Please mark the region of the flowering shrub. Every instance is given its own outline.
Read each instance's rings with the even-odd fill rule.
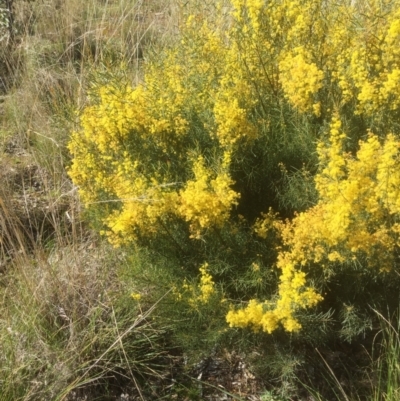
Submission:
[[[400,141],[392,134],[388,134],[382,144],[377,136],[371,133],[365,141],[361,141],[355,157],[343,151],[344,134],[341,130],[341,122],[335,116],[330,126],[330,140],[328,144],[319,143],[318,152],[321,164],[320,170],[315,179],[320,198],[317,205],[304,212],[300,213],[292,220],[276,226],[280,231],[284,248],[278,254],[277,266],[281,271],[278,300],[274,303],[250,301],[245,310],[233,311],[228,312],[227,319],[231,326],[244,326],[250,324],[257,328],[261,326],[264,331],[272,332],[281,321],[287,331],[294,331],[302,327],[294,316],[296,309],[314,306],[323,299],[322,295],[306,284],[306,271],[319,269],[324,273],[332,263],[343,264],[350,261],[354,263],[353,269],[360,265],[370,268],[374,268],[383,273],[396,268],[396,252],[400,242],[400,227],[399,223],[400,209],[400,159],[399,155]]]
[[[167,237],[190,266],[213,260],[208,269],[200,272],[200,299],[206,300],[211,284],[219,283],[234,304],[247,299],[245,308],[231,308],[227,315],[228,324],[235,327],[250,327],[271,333],[281,325],[289,332],[299,331],[306,315],[325,304],[328,309],[357,301],[344,281],[341,294],[329,295],[333,277],[352,271],[360,275],[359,292],[374,268],[379,278],[397,268],[400,202],[398,189],[400,184],[398,148],[400,93],[400,2],[396,0],[368,0],[361,2],[318,0],[231,0],[228,7],[219,6],[212,18],[204,22],[202,16],[190,15],[181,29],[179,42],[144,64],[144,81],[135,87],[121,79],[100,87],[81,115],[81,129],[74,133],[68,146],[73,156],[70,174],[88,208],[96,210],[103,225],[103,232],[116,247],[136,242],[150,247],[167,246],[159,239]],[[304,193],[282,185],[286,173],[303,180],[313,174],[318,200],[305,211]],[[281,205],[300,205],[297,211]],[[195,270],[188,268],[186,273],[189,277]]]

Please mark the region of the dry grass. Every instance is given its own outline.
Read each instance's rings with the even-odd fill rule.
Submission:
[[[131,300],[129,315],[127,306],[117,299],[128,289],[119,287],[115,278],[115,266],[118,261],[111,258],[105,246],[89,249],[92,244],[87,241],[77,246],[64,247],[62,251],[53,251],[49,254],[35,253],[29,258],[22,256],[15,258],[12,268],[3,279],[0,306],[2,313],[0,324],[2,367],[0,372],[1,388],[0,399],[11,400],[21,399],[28,400],[55,399],[60,396],[66,397],[70,392],[90,383],[92,387],[104,387],[105,383],[122,383],[128,374],[134,381],[140,381],[142,377],[157,374],[154,367],[155,361],[163,352],[157,345],[163,333],[153,328]],[[90,394],[97,389],[88,389]]]
[[[173,39],[179,22],[177,2],[164,0],[138,1],[88,0],[45,0],[35,2],[15,1],[15,40],[0,51],[1,94],[0,105],[0,172],[2,184],[0,192],[0,401],[78,399],[80,393],[111,395],[115,384],[120,392],[126,382],[132,382],[130,392],[140,397],[145,378],[156,377],[165,367],[164,344],[165,328],[155,327],[146,319],[153,309],[151,305],[143,310],[128,296],[134,289],[118,278],[118,268],[123,262],[123,256],[98,239],[81,220],[77,192],[67,177],[68,154],[64,146],[76,123],[75,111],[85,105],[88,82],[95,75],[103,74],[123,60],[134,82],[140,79],[140,64],[147,50]]]
[[[0,400],[20,400],[68,399],[69,395],[79,390],[93,396],[107,388],[109,392],[120,391],[127,382],[131,383],[129,390],[131,394],[140,394],[144,378],[158,377],[167,367],[164,346],[165,329],[153,326],[148,319],[155,305],[142,310],[139,304],[133,301],[129,295],[134,288],[118,278],[118,267],[125,263],[123,254],[113,251],[75,221],[70,222],[68,228],[59,219],[54,227],[51,240],[36,237],[30,227],[25,227],[20,216],[3,201],[4,193],[1,199],[0,227],[2,236],[2,269],[0,278]]]

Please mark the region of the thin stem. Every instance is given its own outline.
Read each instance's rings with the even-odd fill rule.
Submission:
[[[168,236],[179,250],[183,253],[185,253],[184,249],[181,246],[172,234],[168,228],[160,218],[159,221],[160,224],[163,228],[164,229]]]

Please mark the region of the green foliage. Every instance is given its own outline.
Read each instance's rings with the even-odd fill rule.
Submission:
[[[399,380],[400,376],[399,355],[400,351],[399,322],[399,317],[397,314],[389,320],[375,310],[379,318],[381,326],[381,330],[377,336],[382,336],[382,340],[375,339],[374,350],[373,357],[377,357],[376,362],[377,367],[376,371],[378,377],[372,378],[373,382],[373,393],[372,400],[377,400],[384,399],[389,401],[398,399],[400,392],[400,384]]]

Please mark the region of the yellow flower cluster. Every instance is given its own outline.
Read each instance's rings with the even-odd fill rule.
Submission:
[[[144,81],[135,88],[118,82],[101,87],[91,105],[87,106],[80,117],[81,130],[72,134],[69,149],[73,156],[72,166],[69,171],[70,176],[79,189],[82,200],[89,206],[102,207],[103,212],[104,232],[115,246],[135,240],[139,236],[154,235],[160,230],[160,224],[173,217],[188,221],[194,238],[198,238],[204,230],[214,227],[220,228],[229,217],[230,211],[237,203],[239,195],[230,188],[234,183],[230,176],[230,142],[234,143],[243,135],[248,135],[248,126],[239,106],[233,111],[227,109],[221,114],[216,107],[218,129],[209,111],[214,108],[213,95],[217,89],[217,72],[224,69],[221,53],[225,48],[221,36],[208,27],[207,23],[190,17],[182,33],[183,44],[189,38],[195,52],[188,58],[187,45],[183,52],[180,47],[168,51],[159,58],[147,63]],[[193,154],[202,154],[202,147],[211,145],[217,129],[220,149],[206,164],[202,155],[192,164]],[[209,129],[203,139],[196,138],[195,132],[199,129]],[[200,127],[190,127],[188,117],[195,118]],[[186,171],[193,164],[193,179]],[[235,131],[240,121],[242,133]]]
[[[150,118],[141,107],[146,94],[140,85],[136,90],[107,91],[102,89],[99,104],[88,107],[81,118],[82,131],[73,134],[69,146],[74,158],[70,173],[71,178],[79,186],[82,199],[87,204],[101,202],[110,203],[110,211],[103,221],[109,228],[105,232],[115,245],[136,239],[137,231],[149,234],[157,230],[157,220],[161,217],[182,210],[184,218],[191,220],[185,208],[179,209],[180,199],[178,184],[169,180],[175,178],[168,170],[168,155],[162,156],[168,151],[169,143],[174,143],[174,138],[164,138],[160,135],[161,125],[167,134],[170,124],[162,124],[166,120]],[[213,207],[218,205],[217,197],[221,197],[225,215],[229,212],[229,199],[233,200],[234,196],[229,193],[232,182],[227,172],[206,183],[206,187],[202,187],[203,193],[208,193],[208,198],[202,198],[207,204],[214,195]],[[146,164],[153,161],[143,160],[143,151],[149,148],[149,134],[161,149],[159,153],[162,158],[157,164],[165,171],[160,177],[161,171],[153,175],[146,171]],[[206,204],[202,208],[200,198],[192,197],[196,204],[192,207],[198,211],[207,209]],[[187,209],[190,195],[188,189],[182,192],[182,199]],[[129,142],[133,145],[142,145],[140,149],[125,150]],[[183,131],[179,128],[174,127],[178,135]],[[208,225],[202,221],[201,227],[210,226],[212,220]],[[222,214],[218,218],[218,224],[222,224]],[[214,213],[221,212],[221,207],[215,209]],[[224,196],[224,191],[228,191],[228,197]],[[207,192],[208,184],[212,190]],[[136,118],[131,117],[134,111]],[[111,209],[114,205],[119,207]],[[112,111],[107,110],[112,106]],[[210,191],[215,191],[213,196]]]
[[[231,189],[232,181],[228,173],[224,171],[216,175],[206,168],[203,157],[200,156],[194,164],[193,172],[196,178],[187,182],[185,189],[180,192],[180,199],[179,212],[185,219],[191,223],[191,230],[193,238],[200,238],[201,232],[210,227],[220,228],[228,218],[232,205],[236,205],[239,195]],[[229,155],[224,158],[229,161]]]
[[[335,99],[335,103],[343,105],[351,103],[356,105],[356,112],[360,114],[364,113],[369,116],[380,111],[382,107],[394,111],[400,106],[400,79],[398,38],[400,33],[400,2],[396,0],[366,0],[362,8],[345,1],[334,2],[303,0],[277,0],[265,2],[257,0],[233,0],[232,4],[234,8],[233,16],[240,27],[240,46],[234,42],[230,49],[240,56],[246,68],[236,67],[245,76],[252,75],[254,79],[254,100],[267,88],[273,88],[273,93],[277,94],[279,82],[287,100],[302,113],[311,112],[317,116],[331,107],[333,103],[322,102],[322,96],[329,93]]]
[[[215,120],[218,127],[216,134],[221,144],[221,145],[229,147],[236,144],[240,139],[255,139],[257,136],[257,131],[253,123],[249,120],[248,109],[252,103],[247,103],[245,107],[239,105],[238,95],[242,95],[245,90],[238,85],[237,85],[230,90],[226,90],[219,98],[216,102],[214,108]]]
[[[365,141],[360,141],[358,153],[353,157],[343,151],[343,141],[346,136],[338,131],[339,122],[335,122],[331,127],[331,140],[328,146],[321,143],[319,149],[320,159],[324,161],[324,167],[316,177],[316,185],[320,195],[320,200],[314,211],[318,211],[318,236],[321,243],[331,248],[336,247],[334,257],[329,253],[331,259],[341,260],[339,254],[356,256],[360,251],[368,257],[369,264],[385,269],[389,268],[390,262],[374,257],[379,250],[381,255],[391,255],[398,240],[396,216],[400,213],[400,193],[398,189],[400,184],[399,161],[399,140],[392,134],[388,134],[382,144],[377,136],[371,133]]]
[[[191,306],[196,309],[199,303],[204,304],[208,303],[211,297],[216,293],[215,284],[212,276],[208,271],[209,263],[205,263],[199,268],[200,274],[200,281],[198,285],[193,284],[189,284],[185,281],[183,285],[183,290],[188,293],[189,296],[188,301]],[[181,293],[179,293],[177,299],[182,300],[183,298]]]
[[[270,333],[275,330],[278,326],[279,321],[274,313],[268,310],[264,310],[267,308],[268,304],[264,303],[260,303],[254,299],[249,301],[247,307],[236,311],[232,310],[227,313],[226,319],[230,326],[231,327],[245,327],[250,326],[256,331],[260,330],[261,328],[266,332]]]
[[[208,264],[206,263],[200,267],[200,283],[199,287],[200,291],[200,294],[198,298],[200,302],[206,303],[215,292],[215,285],[212,276],[207,272]]]
[[[296,271],[293,265],[289,263],[282,268],[282,274],[280,277],[279,292],[279,296],[278,300],[274,302],[268,301],[261,303],[254,299],[250,300],[247,306],[243,309],[229,311],[226,317],[227,321],[231,327],[243,327],[250,326],[256,331],[261,329],[266,332],[270,333],[277,329],[280,323],[288,332],[298,331],[302,326],[295,317],[294,314],[298,309],[310,307],[316,305],[322,298],[313,288],[305,286],[306,280],[306,274],[300,271]]]
[[[280,72],[280,81],[286,97],[288,98],[292,105],[302,112],[313,110],[318,117],[320,113],[320,108],[319,104],[313,102],[313,97],[323,85],[322,82],[324,76],[323,71],[319,70],[316,64],[308,61],[311,57],[303,47],[298,47],[291,52],[283,56],[279,64]]]
[[[136,301],[140,301],[142,299],[142,295],[139,293],[132,292],[134,293],[130,293],[132,294],[130,295],[132,299]]]
[[[269,213],[262,213],[262,218],[257,218],[256,221],[253,226],[254,232],[260,237],[264,239],[266,239],[268,234],[271,230],[275,229],[278,227],[277,218],[277,213],[273,212],[274,211],[270,208],[268,212]]]
[[[386,1],[369,0],[361,13],[357,7],[341,5],[338,16],[340,25],[335,27],[330,42],[330,50],[327,54],[331,58],[329,67],[342,92],[342,103],[356,102],[356,113],[360,114],[364,113],[369,116],[381,113],[383,109],[393,110],[398,108],[400,96],[399,85],[399,73],[398,60],[400,56],[398,42],[398,37],[400,33],[400,14],[398,1]]]

